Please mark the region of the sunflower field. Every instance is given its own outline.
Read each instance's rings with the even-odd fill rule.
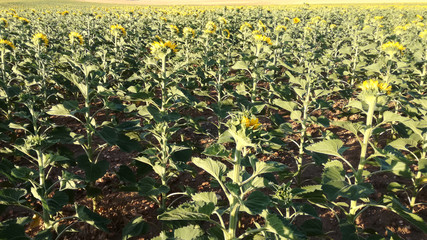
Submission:
[[[342,239],[427,239],[427,105],[427,8],[423,6],[361,6],[205,7],[105,7],[60,6],[0,8],[0,239]]]

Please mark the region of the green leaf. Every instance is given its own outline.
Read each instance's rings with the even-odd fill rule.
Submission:
[[[230,155],[230,151],[227,150],[223,145],[216,143],[214,143],[205,149],[202,153],[203,154],[209,156],[215,157],[219,157],[228,158]]]
[[[383,122],[404,122],[410,120],[409,118],[403,117],[401,115],[388,111],[387,111],[383,113]]]
[[[108,225],[110,221],[110,220],[101,216],[98,214],[93,212],[86,207],[84,206],[77,206],[76,204],[76,215],[79,220],[89,224],[103,231],[108,232],[107,224]]]
[[[254,175],[259,175],[267,173],[280,172],[282,172],[286,167],[285,165],[277,162],[272,161],[268,162],[261,161],[257,161],[255,164],[255,170],[253,174]]]
[[[8,205],[13,204],[22,203],[26,201],[20,198],[23,198],[27,193],[28,192],[24,189],[12,188],[4,188],[0,189],[0,204]]]
[[[300,227],[303,232],[308,236],[322,236],[324,235],[323,231],[323,227],[322,223],[323,222],[318,219],[311,219],[304,221],[304,222]]]
[[[182,220],[189,221],[210,221],[210,216],[215,208],[215,206],[213,203],[195,202],[190,203],[186,203],[181,205],[177,208],[168,211],[158,216],[158,219],[164,221]]]
[[[6,222],[0,222],[0,240],[27,240],[31,239],[25,234],[25,224],[21,224],[16,221],[16,219],[12,219],[14,220],[4,221]]]
[[[340,194],[341,189],[342,189],[348,185],[345,181],[345,174],[343,166],[341,162],[336,160],[329,162],[324,165],[324,171],[322,175],[322,189],[329,200],[334,201]]]
[[[260,213],[267,208],[270,203],[270,198],[266,195],[263,193],[259,191],[253,191],[243,203],[243,206],[241,207],[241,211],[244,211],[252,215],[262,214]]]
[[[167,194],[170,190],[169,187],[162,185],[158,183],[153,179],[149,177],[147,177],[140,180],[139,181],[137,185],[138,187],[138,193],[142,196],[158,196],[163,193]]]
[[[337,139],[327,139],[329,140],[324,140],[320,142],[315,143],[307,147],[305,149],[314,152],[316,152],[328,155],[330,155],[342,158],[342,154],[345,150],[347,148],[343,148],[343,143],[341,140]]]
[[[47,110],[47,114],[51,115],[60,116],[64,116],[73,117],[73,116],[69,110],[62,104],[58,104],[54,106],[48,111]]]
[[[276,234],[285,239],[299,239],[299,237],[295,234],[293,229],[283,222],[277,215],[269,213],[268,212],[267,210],[263,210],[262,216],[265,220],[265,226],[268,232],[271,232]]]
[[[224,175],[227,169],[226,165],[218,161],[213,160],[210,158],[203,159],[199,158],[193,158],[192,161],[196,166],[204,170],[214,177],[215,179],[219,181],[221,179],[220,177]]]
[[[189,226],[182,227],[175,230],[174,231],[174,239],[181,240],[194,240],[198,239],[203,236],[204,233],[200,226],[196,225],[187,225]]]
[[[97,163],[92,163],[88,160],[86,156],[85,156],[78,158],[78,166],[85,171],[85,177],[86,181],[91,182],[93,182],[102,177],[106,172],[109,166],[109,162],[105,160],[98,161]]]
[[[273,102],[273,104],[277,106],[290,112],[293,112],[293,110],[297,109],[298,105],[298,104],[292,101],[286,101],[279,99],[274,99]]]
[[[57,191],[52,198],[47,200],[49,211],[51,215],[55,215],[55,213],[61,210],[64,205],[68,203],[69,199],[67,194],[63,191]]]
[[[60,181],[60,190],[64,190],[69,189],[74,190],[84,188],[85,185],[80,182],[82,182],[82,178],[79,176],[66,171],[62,171],[62,176],[60,176],[58,177]]]
[[[121,132],[120,132],[114,128],[106,126],[105,125],[102,129],[96,132],[101,138],[109,144],[112,145],[117,145],[122,151],[127,152],[139,151],[142,149],[140,146],[138,141],[131,139],[127,136]]]
[[[130,238],[139,236],[148,232],[149,226],[144,220],[142,217],[142,216],[135,218],[128,223],[123,229],[122,234],[122,240],[125,240],[130,239]]]
[[[232,67],[232,69],[239,70],[248,70],[248,64],[243,61],[237,61]]]
[[[423,219],[424,218],[422,218],[416,214],[411,213],[411,212],[402,205],[399,200],[392,196],[385,195],[384,198],[384,203],[386,203],[390,210],[394,212],[406,220],[425,233],[427,233],[427,225]]]
[[[215,192],[199,192],[201,193],[196,193],[192,195],[192,200],[197,202],[198,201],[209,203],[214,203],[212,204],[217,205],[217,197]]]

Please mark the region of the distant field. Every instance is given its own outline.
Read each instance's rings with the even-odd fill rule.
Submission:
[[[95,3],[98,4],[102,3],[114,5],[150,5],[154,6],[177,5],[199,5],[208,6],[231,5],[300,5],[305,3],[310,4],[369,4],[412,4],[423,4],[427,3],[427,0],[398,0],[394,1],[378,0],[359,0],[355,1],[347,0],[342,1],[338,0],[233,0],[229,1],[223,0],[149,0],[59,0],[55,1],[45,0],[0,0],[0,6],[6,7],[17,6],[24,7],[41,6],[64,5],[91,5]]]
[[[372,3],[379,4],[404,3],[427,3],[427,0],[402,0],[396,1],[374,0],[359,0],[355,1],[347,0],[342,1],[338,0],[234,0],[230,1],[222,0],[215,0],[213,1],[207,0],[146,0],[78,0],[76,1],[89,2],[103,3],[116,4],[126,4],[149,5],[204,5],[208,6],[221,5],[281,5],[304,4],[304,3],[311,4],[368,4]]]

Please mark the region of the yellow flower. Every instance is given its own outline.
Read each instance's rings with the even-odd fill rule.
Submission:
[[[3,48],[8,46],[9,47],[13,50],[16,48],[13,43],[7,40],[1,39],[0,40],[0,46]]]
[[[33,36],[32,40],[35,45],[40,45],[38,44],[42,43],[47,47],[49,42],[47,36],[42,33],[38,33]]]
[[[336,29],[337,27],[337,25],[336,24],[332,24],[328,27],[330,27],[330,29]]]
[[[150,48],[151,52],[155,57],[160,59],[163,58],[172,51],[173,52],[178,52],[178,49],[176,49],[176,46],[178,46],[170,41],[167,41],[165,42],[161,40],[157,41],[155,41],[152,43]]]
[[[179,32],[179,28],[175,25],[170,25],[168,26],[172,33],[174,33],[178,34]]]
[[[371,79],[367,81],[364,81],[362,85],[359,87],[365,92],[372,92],[377,93],[381,92],[385,93],[390,94],[391,90],[392,87],[385,82],[379,83],[378,80]]]
[[[211,21],[210,21],[206,24],[204,32],[208,34],[212,34],[216,32],[217,27],[215,23]]]
[[[222,31],[224,35],[225,32],[225,37],[228,38],[230,38],[230,31],[227,29],[225,29]]]
[[[419,20],[423,20],[424,19],[423,16],[417,14],[416,16]]]
[[[27,24],[31,22],[27,19],[22,17],[18,17],[18,19],[24,23],[25,24]]]
[[[421,32],[420,31],[419,37],[423,39],[427,39],[427,29],[425,30]]]
[[[421,28],[425,26],[425,24],[421,22],[417,22],[419,23],[416,23],[416,26]]]
[[[60,13],[62,16],[68,15],[69,13],[69,11],[64,11]]]
[[[74,44],[75,40],[77,39],[80,45],[83,45],[84,44],[84,40],[82,36],[83,35],[78,34],[80,33],[74,32],[70,32],[69,37],[70,39],[70,43],[73,44]]]
[[[8,26],[8,21],[4,18],[0,18],[0,22],[4,23],[2,24],[4,28],[7,28]]]
[[[288,29],[283,25],[279,25],[275,28],[275,32],[278,33],[283,32],[281,31],[285,31]]]
[[[111,31],[112,35],[116,36],[114,37],[122,36],[126,36],[126,31],[121,25],[117,24],[116,25],[112,25],[111,27]]]
[[[262,125],[259,122],[258,118],[254,118],[250,119],[244,116],[241,121],[243,125],[247,128],[253,128],[255,130],[260,126]]]
[[[385,17],[383,16],[375,16],[374,19],[377,20],[381,20]]]
[[[388,42],[383,44],[381,47],[382,50],[391,56],[397,53],[398,52],[402,53],[402,51],[406,49],[403,45],[398,42],[390,41]]]
[[[240,27],[240,31],[242,32],[247,29],[251,30],[252,29],[252,25],[247,22],[244,22]]]
[[[395,27],[394,31],[396,34],[400,34],[404,33],[405,30],[406,32],[407,28],[403,26],[398,26],[396,27]]]
[[[296,16],[293,20],[294,25],[295,24],[298,24],[301,20],[297,17]]]
[[[258,24],[259,28],[262,28],[264,32],[265,32],[267,28],[265,24],[260,20],[259,20]]]
[[[226,19],[224,17],[220,17],[219,16],[218,21],[223,23],[224,25],[228,23]]]
[[[184,27],[183,31],[183,35],[186,37],[190,36],[191,34],[193,38],[195,37],[195,33],[194,29],[193,29],[189,27]]]
[[[96,14],[95,19],[101,19],[103,17],[101,15],[97,15]]]
[[[270,38],[266,36],[260,34],[256,34],[255,36],[254,34],[254,39],[256,43],[260,43],[264,42],[268,44],[268,45],[272,45],[272,42]]]

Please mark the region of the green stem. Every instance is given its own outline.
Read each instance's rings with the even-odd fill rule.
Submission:
[[[364,137],[363,141],[361,145],[361,149],[360,160],[357,168],[357,172],[355,174],[355,184],[360,184],[364,182],[364,178],[363,173],[366,162],[366,158],[367,150],[369,144],[369,140],[371,136],[373,130],[372,121],[373,123],[374,112],[376,105],[377,99],[376,97],[369,102],[368,103],[369,107],[367,115],[366,124],[366,129],[364,133]],[[357,200],[351,200],[349,213],[352,218],[353,222],[356,215],[356,213],[359,208],[357,205]]]
[[[161,112],[163,112],[165,111],[166,97],[166,57],[165,55],[162,59],[162,67],[161,71],[162,76],[161,89]]]

